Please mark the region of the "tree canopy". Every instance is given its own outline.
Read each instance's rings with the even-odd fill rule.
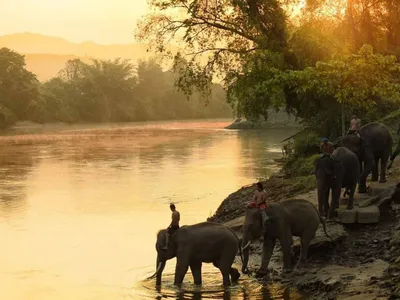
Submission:
[[[287,111],[301,118],[309,126],[328,120],[332,122],[322,130],[322,134],[340,134],[340,116],[346,117],[352,109],[365,113],[365,118],[379,118],[397,104],[399,99],[397,61],[400,56],[400,2],[392,0],[342,0],[338,1],[318,0],[299,1],[295,0],[216,0],[150,0],[149,5],[154,10],[140,21],[137,36],[163,54],[171,54],[164,51],[166,45],[174,41],[182,47],[182,53],[177,55],[188,60],[188,68],[182,71],[177,82],[178,87],[188,93],[192,90],[206,89],[213,80],[221,80],[227,91],[227,98],[237,115],[249,118],[266,117],[268,109],[286,106]]]
[[[42,84],[37,80],[35,75],[25,69],[25,61],[23,56],[4,47],[0,52],[0,126],[6,127],[19,120],[30,120],[38,122],[117,122],[201,118],[232,117],[232,112],[227,102],[221,85],[213,84],[209,87],[213,101],[207,104],[201,101],[201,93],[194,93],[190,102],[184,93],[177,90],[174,84],[176,73],[173,69],[165,71],[156,60],[140,61],[134,66],[130,61],[121,59],[107,60],[94,60],[90,63],[85,63],[78,59],[69,60],[58,76]],[[186,61],[182,59],[180,67],[184,68]]]

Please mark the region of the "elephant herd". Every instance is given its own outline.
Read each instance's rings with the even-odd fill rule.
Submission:
[[[322,223],[325,234],[329,237],[326,231],[324,219],[320,216],[332,217],[338,205],[342,187],[349,197],[347,207],[352,210],[355,190],[358,183],[358,190],[361,194],[366,192],[366,179],[372,171],[372,181],[385,182],[387,165],[389,158],[393,161],[400,149],[392,155],[393,140],[389,130],[381,123],[369,123],[361,128],[358,135],[348,135],[341,138],[335,143],[335,149],[332,155],[323,155],[315,161],[315,175],[317,180],[318,202],[319,212],[313,204],[308,201],[300,199],[292,199],[267,205],[266,211],[268,218],[265,231],[262,230],[262,217],[259,208],[248,207],[246,213],[243,229],[243,237],[241,241],[232,230],[224,225],[211,222],[205,222],[188,226],[183,226],[170,236],[168,250],[164,249],[166,238],[166,229],[158,232],[156,244],[157,255],[156,272],[150,278],[156,277],[156,284],[160,286],[162,273],[167,260],[177,257],[174,284],[180,286],[190,266],[195,284],[202,284],[201,268],[203,263],[211,263],[220,270],[225,287],[240,278],[240,272],[232,266],[238,251],[242,260],[242,273],[248,273],[249,244],[263,236],[263,249],[261,265],[257,273],[265,275],[277,240],[281,243],[283,255],[283,269],[285,273],[291,271],[291,247],[293,243],[293,235],[300,238],[301,251],[299,260],[296,267],[301,267],[306,263],[308,248],[311,241],[315,236],[320,223]],[[332,191],[332,201],[329,207],[329,191]],[[378,168],[379,160],[381,165],[379,175]]]

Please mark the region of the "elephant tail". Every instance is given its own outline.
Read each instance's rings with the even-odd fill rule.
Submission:
[[[321,222],[323,226],[323,230],[326,236],[331,240],[332,240],[332,237],[328,235],[327,231],[326,230],[326,225],[325,220],[321,217],[322,216],[318,213],[320,221]]]
[[[323,226],[323,230],[326,236],[331,240],[332,240],[332,237],[328,235],[327,231],[326,230],[326,225],[325,221],[321,216],[319,212],[315,206],[316,205],[312,205],[316,211],[318,215],[320,222],[320,224],[321,222]]]

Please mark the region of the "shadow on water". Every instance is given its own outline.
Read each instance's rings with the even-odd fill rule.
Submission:
[[[144,280],[138,283],[135,288],[135,294],[131,298],[152,299],[169,299],[184,300],[188,299],[195,300],[211,299],[242,300],[270,300],[274,299],[291,300],[302,300],[306,298],[296,291],[290,288],[286,288],[276,283],[264,283],[247,276],[242,276],[237,284],[234,284],[230,287],[224,288],[221,284],[221,279],[219,273],[211,272],[203,272],[203,286],[195,286],[192,281],[190,271],[185,278],[184,284],[179,288],[172,285],[174,274],[163,274],[163,281],[161,286],[155,286],[155,280]]]

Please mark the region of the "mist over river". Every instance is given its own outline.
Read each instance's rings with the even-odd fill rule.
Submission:
[[[281,157],[281,140],[295,133],[298,129],[282,129],[238,131],[222,129],[231,122],[227,120],[164,122],[48,127],[44,130],[34,129],[17,136],[7,135],[0,137],[0,234],[2,241],[0,251],[0,300],[52,300],[71,299],[75,300],[152,299],[299,299],[293,292],[280,290],[279,285],[262,285],[242,275],[239,284],[224,291],[219,270],[208,264],[203,265],[203,287],[195,287],[189,270],[180,291],[172,286],[175,260],[168,261],[163,276],[163,286],[157,290],[154,281],[143,280],[155,271],[156,253],[154,245],[157,231],[168,226],[170,221],[169,203],[174,202],[181,214],[181,225],[205,221],[217,208],[224,198],[241,187],[266,177],[279,169],[273,159]]]

